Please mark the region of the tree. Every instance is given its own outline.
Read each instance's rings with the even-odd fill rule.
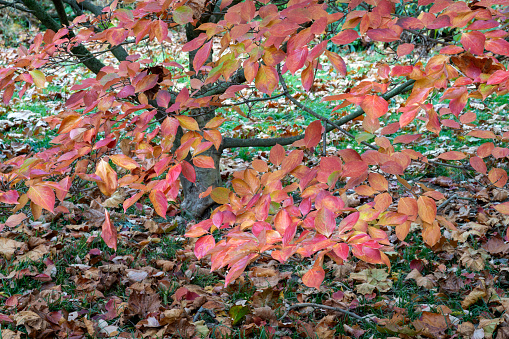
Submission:
[[[410,144],[421,137],[418,133],[387,137],[415,122],[438,136],[442,128],[460,128],[460,124],[473,121],[466,110],[469,100],[507,94],[509,75],[506,64],[509,50],[505,1],[456,2],[423,0],[399,2],[386,0],[333,2],[318,0],[292,1],[180,1],[164,0],[116,1],[102,8],[87,0],[52,0],[58,21],[36,0],[23,0],[11,5],[35,15],[47,30],[35,38],[30,48],[20,47],[18,60],[0,71],[4,105],[15,94],[22,96],[32,84],[42,89],[52,78],[50,71],[71,58],[96,74],[75,86],[66,104],[68,111],[47,120],[60,134],[52,142],[56,145],[31,157],[21,156],[7,162],[13,169],[3,174],[5,191],[0,201],[16,205],[14,213],[29,203],[35,219],[44,210],[65,212],[64,206],[55,206],[55,197],[62,202],[73,185],[95,182],[105,197],[112,196],[119,187],[137,190],[123,205],[125,211],[147,194],[159,216],[167,216],[168,202],[177,200],[182,187],[184,198],[180,206],[198,218],[216,202],[211,217],[193,226],[186,235],[199,238],[195,252],[199,258],[212,254],[213,270],[228,265],[227,284],[241,274],[249,263],[268,250],[274,258],[283,262],[295,254],[316,258],[313,268],[302,278],[306,285],[318,287],[323,279],[322,263],[325,255],[341,263],[351,254],[367,262],[391,264],[383,251],[387,242],[386,227],[395,227],[399,240],[407,237],[412,221],[421,225],[424,241],[431,247],[440,240],[440,227],[454,228],[453,224],[437,214],[436,202],[444,196],[433,190],[418,191],[401,177],[412,162],[482,173],[490,185],[505,187],[508,173],[494,162],[489,172],[484,158],[505,154],[488,141],[469,159],[470,165],[450,163],[468,158],[463,152],[450,150],[431,160],[411,148],[396,149],[393,144]],[[291,93],[285,79],[298,74],[303,92],[311,90],[315,77],[328,64],[334,69],[330,76],[346,76],[348,69],[338,50],[360,40],[393,50],[394,62],[376,65],[376,77],[356,83],[345,93],[333,93],[322,100],[341,101],[333,110],[350,109],[339,120],[308,108]],[[238,106],[254,101],[273,100],[284,96],[296,106],[317,119],[301,135],[287,138],[224,139],[218,130],[224,119],[215,113],[227,100]],[[362,155],[350,148],[322,158],[317,167],[303,165],[304,149],[314,150],[332,129],[356,138],[342,126],[360,116],[369,140],[375,137],[375,145],[362,140],[367,149]],[[236,174],[232,182],[233,191],[220,186],[219,163],[223,148],[272,145],[269,162],[254,161],[251,168]],[[188,66],[170,60],[147,60],[123,48],[146,40],[163,42],[171,39],[170,30],[185,30],[186,38],[181,50],[189,55]],[[398,107],[399,121],[382,127],[380,120],[387,114],[392,97],[411,91],[405,102]],[[374,199],[356,209],[347,206],[341,196],[348,188]],[[392,200],[388,180],[397,180],[409,193],[399,200],[397,210],[389,210]],[[116,246],[116,232],[107,212],[102,235],[109,246]],[[485,139],[508,138],[475,128],[466,135]],[[255,90],[264,93],[263,98],[245,99],[244,93]],[[117,62],[108,66],[100,59],[112,52]],[[434,95],[447,105],[438,112],[434,109]],[[225,229],[228,233],[217,244],[214,235]],[[287,154],[285,144],[296,148]]]

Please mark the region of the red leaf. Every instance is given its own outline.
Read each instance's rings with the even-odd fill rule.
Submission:
[[[486,165],[483,160],[483,159],[477,156],[475,156],[470,158],[470,164],[476,171],[480,173],[485,174],[487,173],[487,169]]]
[[[152,88],[157,84],[159,76],[158,74],[151,74],[145,76],[137,82],[136,81],[135,88],[135,93],[144,92]]]
[[[477,129],[468,133],[467,136],[470,136],[483,139],[494,139],[496,138],[495,134],[491,131],[481,130],[477,130]]]
[[[388,102],[384,99],[378,96],[371,95],[367,95],[362,102],[360,106],[365,111],[367,115],[373,119],[377,119],[387,113],[388,109]]]
[[[304,141],[306,148],[310,149],[318,145],[321,140],[322,136],[322,132],[323,128],[320,120],[317,120],[313,122],[306,128],[305,133]]]
[[[213,236],[211,235],[207,235],[202,237],[196,242],[194,252],[197,258],[200,259],[207,255],[208,252],[215,247],[215,241]]]
[[[101,237],[105,242],[108,247],[114,249],[116,252],[117,248],[117,231],[110,219],[110,215],[108,211],[106,209],[105,214],[105,220],[102,226],[102,230]]]
[[[343,171],[341,175],[343,177],[358,177],[362,175],[367,172],[368,166],[364,161],[351,161],[346,163],[345,163],[343,167]]]
[[[316,231],[328,238],[332,235],[336,227],[335,217],[333,212],[326,208],[321,208],[316,215],[314,222]]]
[[[358,221],[360,216],[360,212],[354,212],[343,219],[340,223],[338,227],[338,235],[345,233],[350,230],[356,225]]]
[[[190,163],[186,161],[182,161],[181,166],[182,164],[182,175],[188,180],[193,183],[196,182],[196,173],[194,168]]]
[[[209,57],[212,45],[212,40],[210,40],[198,50],[193,60],[193,67],[197,75],[203,65],[207,60],[208,56]]]
[[[301,75],[301,79],[302,85],[305,90],[305,91],[309,91],[311,88],[313,84],[314,80],[314,65],[315,64],[311,63],[302,71]]]
[[[303,46],[303,47],[297,49],[291,52],[288,56],[286,61],[286,65],[289,71],[293,74],[298,70],[303,67],[308,56],[308,50],[307,46]]]
[[[348,44],[356,40],[359,36],[357,32],[355,30],[351,29],[346,29],[330,39],[332,42],[339,45],[343,45]]]
[[[19,193],[18,192],[14,190],[10,190],[10,191],[0,193],[0,202],[8,204],[18,204]]]
[[[396,41],[400,39],[400,34],[390,29],[386,28],[382,29],[373,29],[368,31],[367,34],[369,38],[376,41],[387,42],[391,42]]]
[[[341,56],[340,56],[336,53],[326,50],[325,53],[332,65],[339,74],[344,77],[347,73],[347,68],[346,64]]]
[[[397,50],[397,54],[399,57],[404,56],[409,54],[414,50],[415,46],[414,44],[405,43],[398,46]]]
[[[483,33],[476,31],[467,33],[463,33],[461,38],[461,42],[464,48],[468,51],[473,54],[480,55],[484,53],[484,47],[486,38]]]
[[[486,42],[486,47],[485,45],[486,50],[487,50],[496,54],[502,55],[509,56],[509,42],[503,39],[491,39],[487,41]]]

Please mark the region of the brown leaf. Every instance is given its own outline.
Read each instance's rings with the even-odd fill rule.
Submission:
[[[487,242],[482,245],[482,248],[486,250],[488,253],[493,254],[502,254],[506,253],[509,249],[509,244],[504,241],[500,236],[495,236],[497,237],[491,237]]]
[[[358,338],[362,336],[366,331],[361,329],[359,325],[357,324],[356,324],[352,327],[348,326],[347,324],[343,324],[343,327],[346,333],[347,333],[354,336],[356,338]]]
[[[1,338],[4,339],[21,339],[21,332],[15,332],[11,330],[7,329],[1,329]]]
[[[17,249],[26,250],[27,250],[27,246],[25,243],[16,241],[11,239],[0,237],[0,254],[5,256],[6,260],[10,260],[16,251]]]
[[[461,336],[465,338],[470,338],[474,332],[475,330],[475,326],[470,322],[465,322],[463,323],[462,323],[458,326],[457,333]]]
[[[478,286],[468,294],[465,298],[461,303],[463,309],[467,309],[472,305],[476,303],[479,300],[483,298],[487,295],[486,290],[484,287]]]
[[[417,331],[422,331],[422,334],[428,337],[433,338],[442,338],[445,332],[448,328],[451,323],[448,315],[439,314],[435,313],[427,312],[423,312],[420,318],[412,322]]]
[[[426,276],[425,278],[416,268],[409,273],[405,279],[406,280],[410,279],[414,279],[415,280],[417,285],[421,287],[423,287],[429,290],[430,289],[434,287],[435,285],[434,281],[429,278],[431,277]]]
[[[253,315],[259,317],[264,320],[268,322],[272,322],[277,321],[277,318],[275,313],[273,309],[269,306],[265,306],[263,307],[259,307],[252,310]]]
[[[130,296],[128,302],[128,309],[131,314],[138,315],[143,318],[146,318],[147,314],[151,312],[155,312],[158,311],[161,304],[159,294],[149,294],[141,293],[134,291]]]
[[[34,336],[33,333],[42,331],[43,329],[47,328],[48,324],[45,320],[40,317],[37,313],[30,311],[22,311],[17,313],[13,316],[13,320],[16,322],[16,326],[24,325],[29,335]]]

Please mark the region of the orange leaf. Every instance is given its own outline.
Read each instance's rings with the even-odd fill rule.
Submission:
[[[386,114],[388,110],[388,102],[384,99],[378,96],[371,95],[367,95],[361,103],[361,107],[371,119],[376,119]]]
[[[441,236],[440,227],[439,227],[437,222],[435,220],[432,224],[425,222],[423,224],[423,230],[422,234],[424,242],[430,246],[434,246],[440,240]]]
[[[110,219],[110,215],[108,211],[106,209],[105,214],[105,220],[102,226],[102,230],[101,237],[105,242],[108,247],[114,249],[116,252],[117,248],[117,231]]]
[[[268,170],[268,166],[266,162],[262,160],[258,159],[255,159],[251,164],[254,169],[258,172],[267,172]]]
[[[333,212],[326,208],[320,208],[318,212],[315,217],[314,224],[316,229],[318,233],[323,234],[326,238],[330,237],[333,233],[336,227],[335,217]]]
[[[492,168],[488,174],[489,179],[495,186],[500,188],[504,187],[507,182],[508,178],[507,172],[504,170],[500,168]]]
[[[206,130],[202,133],[204,133],[204,138],[209,141],[213,143],[216,149],[219,150],[220,147],[222,142],[222,136],[220,132],[217,130],[214,129],[210,130]]]
[[[411,224],[411,222],[412,221],[408,220],[407,221],[403,223],[396,226],[396,230],[395,228],[397,238],[401,241],[404,241],[409,232]]]
[[[158,74],[151,74],[145,76],[136,83],[135,88],[135,93],[144,92],[152,88],[157,84],[159,76]]]
[[[27,193],[28,197],[32,202],[54,214],[55,195],[52,189],[47,186],[40,184],[41,185],[31,186]]]
[[[229,203],[229,198],[230,190],[226,188],[222,187],[217,187],[213,189],[212,190],[210,196],[216,203],[221,204],[225,204]]]
[[[115,154],[108,157],[118,166],[129,170],[132,170],[139,167],[138,163],[134,160],[133,159],[122,154]]]
[[[256,75],[255,80],[255,84],[256,88],[267,95],[271,95],[274,90],[279,82],[279,78],[275,68],[271,66],[261,65]]]
[[[303,151],[299,150],[293,150],[288,156],[283,159],[282,163],[281,170],[287,173],[289,173],[298,166],[302,162],[303,158]]]
[[[207,123],[205,126],[205,128],[211,129],[215,129],[221,126],[224,121],[225,123],[226,119],[224,118],[218,117],[214,117],[214,118],[207,122]]]
[[[386,178],[382,175],[378,173],[370,173],[368,179],[369,182],[372,188],[379,191],[383,191],[388,190],[388,182]]]
[[[117,174],[105,160],[101,159],[96,168],[96,174],[101,178],[102,182],[97,182],[99,188],[103,194],[107,196],[111,196],[116,190],[118,185]]]
[[[337,54],[333,52],[326,50],[325,53],[332,65],[336,70],[342,77],[346,76],[347,71],[347,67],[345,62],[342,58],[342,57]]]
[[[323,281],[325,277],[325,272],[323,268],[322,269],[323,256],[320,256],[315,262],[312,269],[311,269],[303,275],[302,280],[304,284],[308,287],[314,287],[319,290],[321,284]]]
[[[179,115],[181,116],[176,116],[176,117],[179,122],[181,127],[186,129],[194,131],[198,131],[200,129],[199,128],[198,124],[194,118],[187,116]]]
[[[270,162],[277,166],[279,166],[283,160],[285,156],[285,151],[282,145],[276,144],[277,145],[273,146],[270,152],[269,157]]]
[[[209,156],[200,155],[194,158],[193,159],[193,163],[196,167],[205,168],[215,168],[214,161],[214,159],[213,158]]]
[[[494,206],[495,209],[499,212],[503,214],[509,215],[509,202],[505,202]]]
[[[439,155],[438,157],[439,159],[448,160],[461,160],[465,158],[467,156],[463,153],[458,151],[449,151],[451,152],[446,152]]]
[[[428,197],[422,196],[420,196],[417,202],[418,208],[418,213],[422,220],[427,223],[431,224],[435,220],[437,212],[437,209],[436,204],[434,200]]]
[[[283,209],[279,211],[276,215],[274,219],[274,224],[275,228],[280,234],[282,237],[284,234],[286,229],[291,225],[292,221],[291,217],[287,211]]]
[[[160,190],[154,190],[149,193],[149,198],[152,203],[157,214],[161,216],[162,218],[166,218],[166,216],[168,205],[168,201],[164,193]]]
[[[483,160],[483,159],[477,156],[475,156],[470,158],[470,164],[476,171],[480,173],[485,174],[487,173],[487,169],[486,165]]]

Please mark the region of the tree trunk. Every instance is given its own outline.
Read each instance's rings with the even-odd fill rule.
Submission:
[[[181,181],[184,195],[184,199],[180,206],[183,213],[191,216],[196,219],[202,219],[208,210],[215,202],[209,197],[203,198],[199,198],[199,194],[207,190],[210,186],[215,187],[221,184],[221,177],[219,168],[221,155],[221,151],[213,147],[201,154],[213,157],[215,169],[194,167],[196,174],[196,181],[194,184],[181,175]],[[215,117],[215,107],[206,107],[204,108],[192,110],[190,114],[200,114],[196,119],[201,129],[208,121]],[[186,160],[193,164],[190,156]],[[177,141],[181,137],[177,135]]]

